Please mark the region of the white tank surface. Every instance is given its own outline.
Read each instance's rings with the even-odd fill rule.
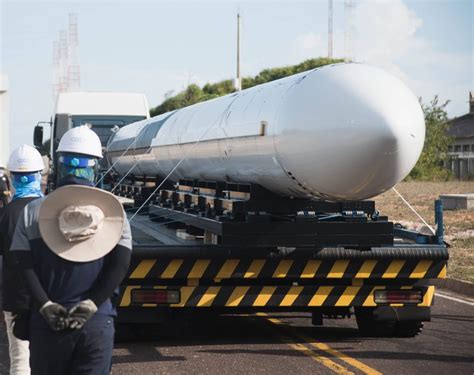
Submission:
[[[358,63],[341,63],[322,67],[174,111],[123,127],[110,140],[107,149],[108,159],[115,164],[115,171],[121,175],[129,173],[136,176],[164,177],[180,163],[170,177],[174,182],[181,178],[259,184],[271,191],[284,196],[307,197],[331,200],[361,200],[375,196],[387,190],[403,179],[415,165],[423,148],[425,133],[424,115],[417,98],[399,79],[378,68]]]

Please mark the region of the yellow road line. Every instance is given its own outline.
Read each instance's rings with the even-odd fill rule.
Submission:
[[[298,336],[308,342],[313,346],[333,356],[338,358],[361,371],[365,374],[370,375],[382,375],[382,373],[361,362],[356,359],[349,356],[348,355],[337,350],[324,343],[316,342],[312,337],[302,334],[298,334]]]
[[[290,333],[295,336],[319,350],[324,352],[345,362],[361,371],[365,374],[372,375],[382,375],[382,373],[378,371],[350,356],[335,349],[324,343],[316,341],[314,338],[305,334],[292,332]],[[280,326],[283,324],[279,319],[273,318],[264,313],[259,313],[256,315],[265,317],[269,321],[274,324]],[[345,371],[349,371],[341,366]]]
[[[346,368],[342,366],[328,358],[312,350],[305,346],[305,345],[293,342],[290,338],[282,335],[278,335],[280,340],[292,348],[310,357],[317,362],[320,363],[335,373],[343,375],[354,375],[354,373],[350,371]]]

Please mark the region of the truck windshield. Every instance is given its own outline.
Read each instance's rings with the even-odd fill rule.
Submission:
[[[100,139],[103,147],[105,147],[115,125],[116,126],[121,127],[129,124],[134,122],[142,120],[146,118],[145,116],[102,116],[72,116],[73,127],[88,124],[92,125],[92,130],[96,132]]]

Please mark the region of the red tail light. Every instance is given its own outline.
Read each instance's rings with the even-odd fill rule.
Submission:
[[[180,294],[179,290],[153,289],[136,289],[131,291],[131,304],[177,304],[180,302]]]
[[[376,304],[417,304],[423,302],[423,293],[419,290],[376,290],[374,293],[374,300]]]

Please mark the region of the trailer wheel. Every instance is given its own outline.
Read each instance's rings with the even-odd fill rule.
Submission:
[[[397,321],[379,321],[374,319],[373,313],[374,309],[372,308],[355,308],[355,314],[358,327],[360,334],[364,336],[373,337],[392,337],[396,335]]]
[[[414,337],[419,334],[420,334],[423,328],[423,322],[419,321],[400,321],[402,322],[397,322],[396,333],[397,337]]]

